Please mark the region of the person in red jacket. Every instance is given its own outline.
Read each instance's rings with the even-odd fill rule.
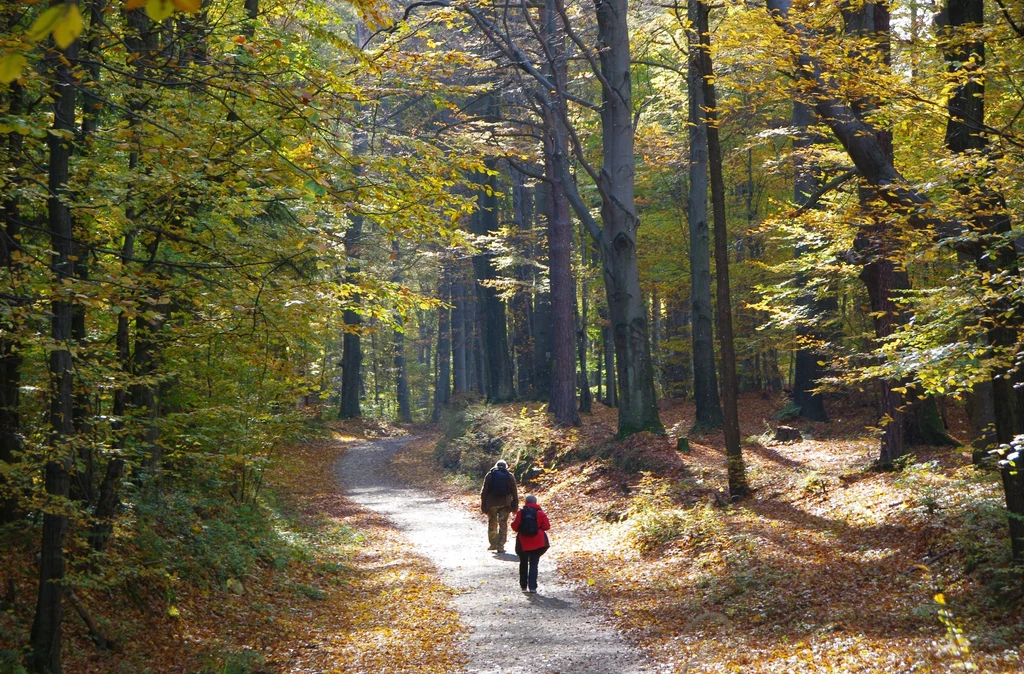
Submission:
[[[520,584],[522,591],[532,594],[537,593],[538,566],[540,557],[549,549],[549,540],[546,532],[550,529],[549,517],[540,509],[535,495],[528,495],[525,499],[525,507],[517,512],[511,527],[517,534],[515,550],[520,560]],[[535,527],[531,520],[536,522]]]

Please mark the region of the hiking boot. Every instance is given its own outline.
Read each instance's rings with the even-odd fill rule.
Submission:
[[[499,554],[504,554],[505,550],[503,547],[497,547],[496,549],[496,553]]]
[[[536,588],[530,588],[528,591],[529,594],[537,594],[537,592],[538,592]]]
[[[491,544],[490,546],[489,544],[488,550],[496,550],[498,549],[496,545],[495,544]]]
[[[521,586],[521,591],[524,593],[528,593],[528,591],[527,587],[523,586]]]

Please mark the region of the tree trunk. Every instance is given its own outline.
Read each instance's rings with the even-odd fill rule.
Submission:
[[[1013,563],[1017,565],[1024,565],[1024,471],[1024,459],[1021,455],[1019,446],[1014,446],[1008,456],[1001,460],[999,464],[1004,489],[1007,511]]]
[[[714,75],[710,49],[710,34],[708,22],[709,6],[698,1],[696,26],[698,31],[700,44],[695,56],[698,61],[706,109],[708,155],[714,226],[714,242],[716,273],[716,302],[722,370],[723,425],[726,447],[729,489],[732,499],[744,496],[748,490],[740,442],[740,433],[738,417],[738,385],[736,373],[736,358],[733,340],[732,314],[729,283],[729,268],[725,192],[718,124]]]
[[[452,330],[453,378],[453,397],[464,398],[468,392],[467,359],[467,336],[465,328],[466,303],[465,298],[465,285],[462,278],[461,267],[457,262],[453,261],[452,303],[453,307],[451,315]]]
[[[816,344],[826,342],[827,337],[819,326],[824,325],[839,306],[833,294],[824,295],[813,290],[806,290],[809,281],[806,274],[798,273],[796,282],[802,290],[796,303],[806,311],[805,322],[796,329],[798,349],[795,356],[793,387],[793,403],[800,409],[800,416],[811,421],[827,421],[828,417],[824,405],[824,397],[816,391],[819,382],[826,372],[827,356],[807,343]],[[818,188],[815,165],[805,154],[819,139],[807,131],[813,121],[810,107],[798,101],[793,102],[793,126],[799,130],[793,141],[795,178],[794,183],[794,202],[801,207],[807,206],[810,195]],[[798,257],[806,251],[799,246],[794,253]]]
[[[863,267],[860,277],[867,287],[871,304],[876,338],[883,339],[893,333],[899,319],[899,310],[894,300],[899,293],[910,287],[905,271],[900,271],[892,261],[883,257],[879,257]],[[896,389],[900,383],[886,379],[879,382],[881,409],[879,427],[882,433],[879,461],[882,465],[890,464],[905,452],[905,438],[903,396]]]
[[[550,137],[546,143],[546,175],[550,186],[547,202],[551,322],[551,388],[549,409],[557,426],[577,426],[581,425],[576,398],[576,373],[574,347],[576,340],[575,319],[575,284],[571,269],[571,242],[573,230],[569,204],[550,156],[555,151]]]
[[[485,400],[490,394],[488,389],[489,373],[483,345],[483,335],[484,329],[482,312],[477,292],[471,291],[470,298],[473,319],[473,339],[472,343],[473,363],[472,374],[477,394]],[[477,291],[479,287],[474,279],[473,285]]]
[[[691,329],[693,372],[693,395],[696,408],[696,416],[693,430],[700,431],[723,427],[723,419],[716,374],[712,324],[711,287],[710,236],[707,218],[708,201],[708,161],[706,113],[701,73],[696,58],[688,60],[689,170],[687,212],[689,227],[689,254],[691,285]],[[688,16],[691,26],[697,26],[700,5],[697,0],[688,0]],[[690,54],[697,54],[700,37],[691,29],[686,35]]]
[[[667,397],[675,399],[685,398],[689,392],[689,387],[692,380],[690,370],[692,359],[690,352],[683,347],[684,344],[693,344],[686,330],[692,319],[686,309],[686,300],[671,295],[665,302],[666,312],[663,348],[666,352],[663,356],[665,375],[665,393]],[[715,400],[717,401],[717,385]]]
[[[608,313],[606,307],[600,307],[599,314],[602,325],[601,329],[605,375],[605,404],[610,407],[617,407],[618,403],[616,382],[614,341],[608,319]]]
[[[536,400],[549,400],[551,387],[552,334],[551,299],[549,292],[537,291],[534,297],[532,325],[533,329],[533,353],[534,395]],[[547,204],[550,199],[550,188],[544,183],[543,189],[539,191],[542,198],[538,199],[537,209],[538,213],[547,213]],[[541,282],[540,278],[535,277],[534,287],[539,288]]]
[[[0,338],[0,462],[10,464],[15,462],[21,450],[20,388],[22,367],[21,346],[18,336],[21,330],[20,321],[15,318],[17,312],[11,312],[0,324],[4,336]],[[12,191],[2,199],[4,226],[0,234],[0,263],[8,286],[12,290],[21,286],[20,265],[16,260],[15,252],[20,250],[21,222],[20,204]],[[19,517],[19,503],[15,485],[6,479],[0,478],[0,525],[13,521]],[[15,173],[24,165],[22,134],[12,131],[5,136],[8,162]],[[23,108],[23,88],[15,81],[8,85],[9,113],[13,117],[20,115]],[[9,300],[13,304],[22,304],[17,300]]]
[[[363,354],[361,344],[361,314],[350,306],[343,311],[343,344],[341,397],[339,413],[339,419],[357,418],[361,416],[360,401]],[[346,258],[345,283],[358,288],[364,218],[358,211],[349,216],[349,226],[344,235],[344,246]],[[357,124],[352,137],[352,154],[357,158],[367,154],[369,147],[369,138],[366,128],[361,124]],[[364,45],[369,33],[363,21],[356,19],[356,38],[359,46]],[[246,0],[246,7],[253,26],[258,13],[258,0]],[[362,164],[357,162],[353,170],[356,181],[363,174]],[[357,104],[355,114],[362,120],[362,106]],[[358,303],[358,294],[352,294],[352,302]]]
[[[439,291],[439,299],[445,304],[438,309],[438,333],[436,362],[437,366],[437,378],[435,383],[433,412],[431,418],[433,423],[439,422],[441,410],[450,403],[451,389],[451,311],[449,307],[451,300],[451,270],[447,260],[442,257],[441,281]]]
[[[407,369],[406,367],[404,318],[400,313],[395,317],[396,327],[393,334],[394,340],[394,362],[396,381],[396,398],[398,409],[398,420],[405,423],[411,423],[412,419]],[[393,244],[394,263],[396,270],[393,276],[393,281],[400,285],[402,281],[400,248],[397,238]]]
[[[54,274],[51,307],[51,335],[54,345],[49,355],[51,443],[60,459],[48,461],[45,468],[45,489],[50,501],[44,509],[37,603],[30,639],[31,647],[30,664],[34,671],[61,674],[61,665],[63,604],[65,561],[63,547],[68,525],[63,503],[70,491],[71,443],[76,432],[73,424],[74,404],[73,360],[71,351],[73,308],[65,283],[72,283],[75,274],[73,255],[73,224],[66,191],[70,175],[71,142],[64,134],[71,136],[75,130],[76,82],[72,68],[78,57],[79,44],[77,40],[50,62],[54,79],[53,100],[53,130],[59,132],[49,134],[48,199],[47,204],[52,267]]]
[[[596,0],[596,8],[602,81],[602,144],[603,164],[599,178],[602,206],[603,227],[601,237],[605,284],[615,345],[618,382],[618,437],[623,438],[640,431],[664,432],[657,409],[645,306],[640,286],[636,246],[636,233],[639,223],[635,210],[634,193],[635,166],[630,41],[627,22],[627,0]]]
[[[583,413],[590,413],[592,409],[592,397],[590,385],[590,379],[587,366],[587,354],[589,347],[587,331],[589,308],[589,282],[584,271],[584,279],[582,283],[582,297],[579,303],[580,313],[576,315],[576,324],[577,346],[579,365],[579,376],[580,400],[579,411]],[[580,228],[580,252],[583,270],[587,268],[589,263],[588,242],[585,231]],[[574,309],[577,304],[574,300]]]
[[[527,397],[532,395],[534,386],[533,363],[533,342],[531,294],[533,289],[531,270],[526,264],[515,266],[514,274],[518,287],[511,301],[512,324],[513,328],[512,341],[517,379],[517,392],[519,396]],[[513,216],[520,237],[524,237],[532,229],[533,215],[532,195],[526,184],[526,176],[514,168],[510,168],[513,184]]]
[[[958,189],[965,199],[971,202],[971,221],[980,238],[977,250],[960,255],[972,259],[984,278],[983,285],[989,285],[989,293],[999,298],[985,309],[989,321],[988,340],[993,349],[1011,363],[1015,359],[1021,308],[1002,298],[1004,291],[990,285],[989,279],[1001,279],[1006,272],[1018,277],[1018,262],[1015,247],[1007,237],[1012,225],[1003,196],[978,181],[987,169],[980,169],[964,177]],[[984,24],[984,0],[948,0],[942,16],[949,28],[943,34],[943,50],[952,74],[967,77],[965,81],[951,91],[947,104],[946,144],[950,151],[959,155],[984,153],[987,143],[985,126],[984,89],[985,43],[977,41],[964,42],[957,29]],[[1018,434],[1024,432],[1024,420],[1020,408],[1020,393],[1015,387],[1013,368],[1005,366],[997,368],[990,385],[997,443],[1008,444]],[[987,386],[980,391],[988,393]]]
[[[506,306],[495,287],[489,283],[499,276],[493,262],[494,253],[489,251],[472,256],[477,281],[478,300],[481,306],[483,354],[486,360],[487,390],[488,400],[492,402],[504,402],[512,400],[515,395],[507,332]],[[499,228],[497,196],[498,188],[496,174],[473,173],[473,182],[482,187],[477,191],[478,209],[471,218],[471,229],[476,235],[495,236]],[[496,160],[487,160],[486,165],[491,171],[496,168]]]
[[[650,306],[652,333],[652,358],[655,375],[656,392],[664,398],[664,383],[662,357],[662,334],[663,328],[661,299],[656,288],[652,292]]]
[[[339,418],[344,419],[360,417],[360,383],[362,364],[362,354],[360,333],[362,318],[356,310],[345,309],[343,313],[343,321],[344,327],[343,342],[341,400]],[[346,233],[344,241],[347,256],[349,261],[346,267],[347,283],[357,283],[359,247],[363,217],[359,215],[352,215],[350,219],[350,226]]]

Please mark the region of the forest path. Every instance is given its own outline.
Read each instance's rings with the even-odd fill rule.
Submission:
[[[468,647],[468,673],[635,674],[654,671],[597,612],[584,605],[558,577],[549,559],[541,558],[539,594],[523,595],[518,586],[518,558],[512,553],[497,555],[487,550],[486,525],[457,506],[397,482],[386,469],[389,459],[409,442],[410,438],[385,438],[353,444],[335,466],[338,481],[352,499],[394,521],[417,551],[431,560],[440,570],[442,582],[458,591],[454,604],[471,630]],[[557,546],[557,518],[552,524],[552,543]]]

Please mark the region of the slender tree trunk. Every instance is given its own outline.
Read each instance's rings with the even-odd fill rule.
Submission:
[[[481,306],[483,355],[486,359],[487,390],[488,400],[492,402],[504,402],[512,400],[515,396],[511,357],[508,343],[506,309],[505,302],[499,297],[497,288],[489,283],[499,277],[493,262],[494,252],[483,252],[473,256],[473,263],[478,285],[478,300]],[[498,192],[497,175],[475,173],[472,180],[482,188],[477,191],[478,209],[471,219],[471,229],[477,235],[494,236],[499,229],[497,196]],[[486,165],[492,171],[496,169],[496,160],[487,160]],[[496,104],[491,104],[492,113],[488,116],[496,119]]]
[[[691,57],[688,62],[689,154],[689,194],[687,205],[689,228],[689,253],[691,284],[691,331],[693,366],[693,393],[696,410],[694,430],[704,430],[722,427],[723,419],[716,374],[712,324],[711,287],[710,236],[707,217],[708,175],[707,124],[702,79],[697,59]],[[688,0],[688,17],[691,26],[697,26],[701,6],[699,0]],[[686,35],[690,54],[698,53],[701,38],[692,28]]]
[[[534,288],[539,288],[534,297],[532,325],[533,329],[533,353],[534,395],[537,400],[549,400],[551,390],[552,334],[551,298],[549,292],[539,290],[542,282],[538,272],[534,269]],[[550,187],[544,183],[538,193],[537,213],[547,213],[550,196]],[[535,258],[539,257],[535,252]]]
[[[439,422],[441,410],[450,402],[451,390],[451,358],[452,354],[451,341],[451,310],[448,306],[451,302],[451,272],[448,259],[442,258],[441,278],[439,292],[439,299],[445,304],[438,309],[438,335],[436,364],[437,362],[437,378],[435,384],[433,412],[431,418],[433,423]]]
[[[589,307],[589,282],[584,272],[584,279],[582,283],[582,297],[580,303],[580,314],[576,316],[577,349],[579,362],[580,412],[589,413],[592,409],[592,396],[590,386],[590,379],[587,366],[587,354],[589,346],[587,331]],[[588,251],[586,234],[581,227],[580,232],[580,245],[582,268],[586,269],[588,265]],[[574,300],[574,307],[578,304]]]
[[[608,313],[606,308],[602,306],[599,310],[599,315],[602,325],[601,329],[605,375],[605,404],[610,407],[617,407],[618,403],[616,386],[615,357],[614,342],[608,320]]]
[[[747,491],[745,468],[741,450],[737,400],[738,392],[729,282],[728,244],[726,226],[725,189],[722,165],[722,153],[719,136],[714,75],[710,50],[710,34],[708,22],[709,6],[701,1],[698,7],[698,28],[700,45],[696,55],[699,65],[706,108],[707,138],[714,227],[718,328],[722,365],[723,424],[726,446],[729,488],[732,499],[742,497]]]
[[[533,369],[534,363],[531,295],[533,287],[530,270],[527,265],[517,265],[514,272],[518,287],[511,303],[512,321],[513,326],[512,343],[515,357],[517,380],[517,391],[519,396],[532,396],[534,387],[534,378]],[[510,169],[513,181],[513,217],[521,238],[532,230],[533,214],[533,202],[531,193],[526,184],[526,176],[513,167]]]
[[[661,298],[656,288],[652,291],[650,305],[652,333],[652,358],[655,375],[656,390],[664,397],[664,374],[662,358],[662,339],[663,335],[662,306]]]
[[[635,166],[630,41],[627,22],[627,0],[595,0],[602,80],[602,144],[603,164],[600,177],[603,228],[601,238],[605,282],[616,352],[619,409],[618,436],[622,439],[638,431],[664,432],[657,409],[645,306],[640,286],[636,246],[636,233],[639,223],[635,210],[634,193]]]
[[[36,612],[31,631],[30,665],[34,671],[58,674],[62,671],[61,658],[65,561],[63,547],[68,525],[63,502],[70,494],[71,443],[76,432],[73,424],[74,404],[73,360],[71,351],[73,306],[64,283],[72,283],[75,274],[73,255],[74,249],[72,216],[68,203],[67,185],[70,177],[71,136],[75,130],[76,93],[73,66],[78,57],[79,45],[77,40],[49,63],[54,77],[53,101],[53,133],[48,135],[49,153],[48,180],[48,220],[52,267],[54,274],[51,307],[51,337],[54,343],[49,356],[51,441],[55,457],[46,464],[44,486],[50,501],[44,509]]]
[[[473,292],[470,297],[472,305],[472,314],[474,318],[473,329],[474,380],[476,384],[476,391],[480,397],[486,399],[490,394],[488,390],[489,372],[483,344],[484,323],[482,310],[477,292]],[[479,285],[474,282],[474,286],[478,289]]]
[[[685,308],[685,301],[674,296],[670,299],[666,298],[665,341],[663,341],[663,358],[665,374],[665,393],[667,397],[675,399],[686,398],[691,380],[689,364],[693,364],[690,352],[682,348],[684,344],[693,344],[685,328],[691,323],[691,318]]]
[[[455,397],[464,397],[468,394],[467,341],[467,334],[465,328],[466,303],[465,298],[465,287],[460,263],[453,262],[452,302],[453,308],[451,315],[452,330],[453,378],[453,393]]]
[[[396,328],[394,332],[394,362],[396,378],[396,398],[398,409],[398,420],[405,423],[412,423],[409,387],[405,353],[405,338],[404,317],[399,313],[396,317]],[[393,281],[397,284],[402,284],[401,261],[401,250],[397,238],[392,247],[396,271],[393,276]]]

